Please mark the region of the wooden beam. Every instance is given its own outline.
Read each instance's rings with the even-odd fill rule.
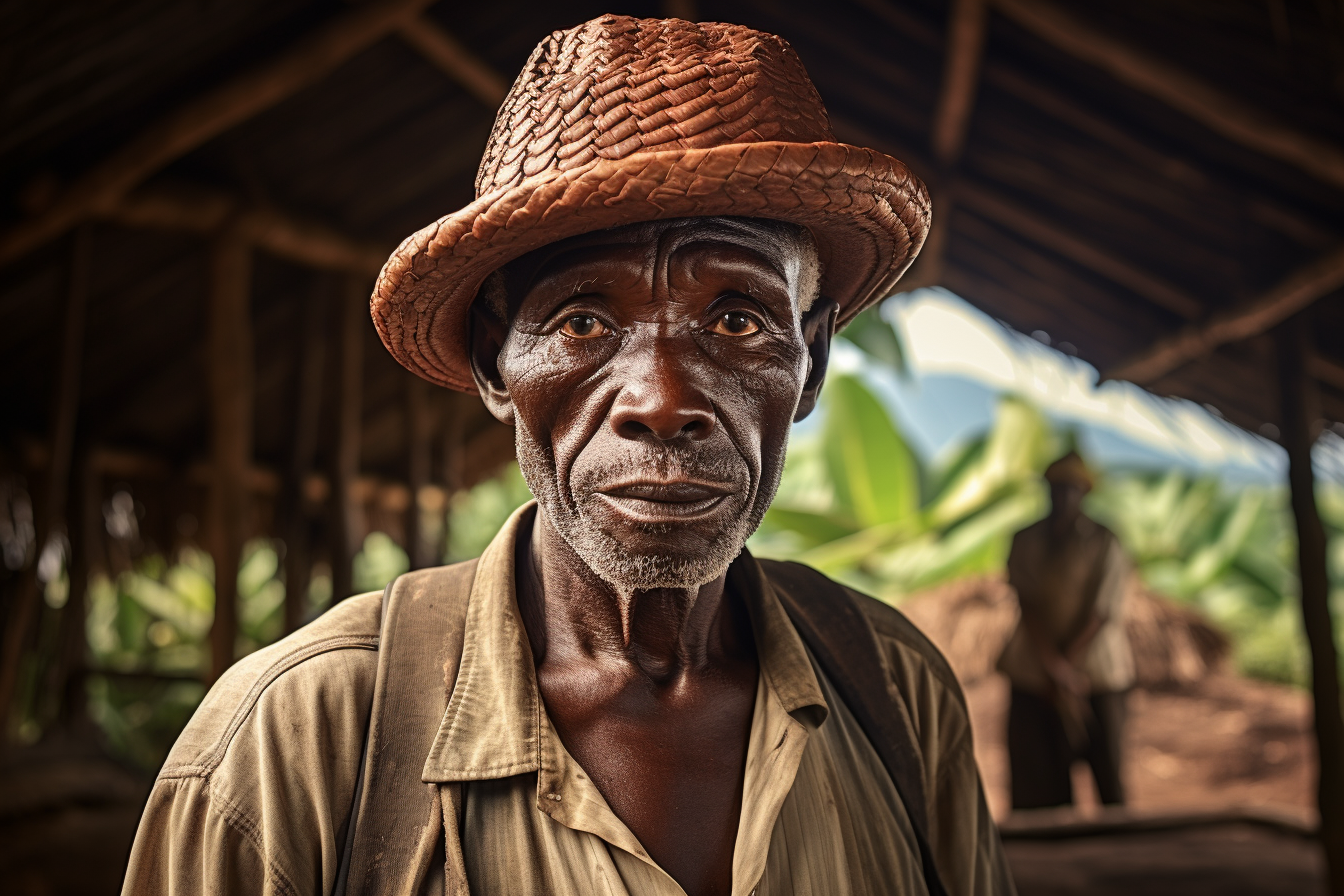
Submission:
[[[54,704],[55,720],[62,727],[79,731],[87,717],[87,698],[83,691],[83,679],[80,673],[88,649],[87,628],[88,616],[87,585],[94,568],[93,559],[96,545],[100,542],[105,523],[102,511],[101,480],[93,471],[86,451],[81,453],[69,520],[70,564],[67,571],[68,591],[66,602],[60,613],[56,655],[49,669],[47,691]]]
[[[57,357],[49,419],[51,429],[49,462],[41,503],[36,502],[36,554],[33,565],[24,571],[4,629],[3,651],[0,655],[0,736],[6,731],[14,707],[19,674],[26,651],[26,645],[40,606],[40,583],[37,578],[37,563],[52,537],[64,529],[67,515],[67,502],[79,404],[87,303],[92,267],[93,236],[87,227],[81,227],[74,234],[68,268],[60,353]]]
[[[957,163],[963,150],[979,82],[980,70],[986,37],[988,14],[986,0],[952,0],[941,89],[930,139],[934,157],[943,168],[949,169]]]
[[[1328,385],[1337,390],[1344,392],[1344,364],[1314,353],[1307,358],[1307,369],[1310,376],[1319,382]]]
[[[371,285],[366,278],[348,274],[343,285],[340,312],[341,319],[338,420],[333,481],[336,530],[332,561],[333,601],[343,600],[352,594],[353,560],[359,550],[363,531],[363,518],[356,491],[362,438],[363,408],[363,347],[366,330],[371,327],[368,304]]]
[[[294,380],[292,441],[289,468],[282,490],[281,510],[285,547],[285,581],[284,630],[288,633],[302,626],[311,574],[312,560],[305,485],[313,470],[318,443],[326,361],[326,319],[330,303],[331,277],[316,277],[305,298],[302,341],[299,349]]]
[[[274,209],[240,209],[230,197],[217,192],[190,187],[145,189],[119,200],[99,216],[127,227],[185,231],[207,234],[216,232],[227,219],[241,238],[272,255],[317,269],[359,273],[371,277],[377,274],[394,247],[371,244],[348,237],[321,224],[301,219]]]
[[[1102,379],[1128,380],[1142,385],[1210,353],[1221,345],[1246,339],[1267,331],[1319,299],[1344,285],[1344,245],[1298,270],[1262,295],[1232,310],[1190,327],[1171,337],[1158,341],[1152,348],[1106,372]]]
[[[984,76],[985,82],[1034,107],[1040,111],[1114,149],[1136,162],[1186,186],[1200,188],[1207,187],[1207,177],[1184,160],[1153,147],[1103,116],[1042,83],[1000,63],[985,65]]]
[[[321,269],[352,272],[373,279],[381,269],[395,246],[375,246],[356,242],[319,225],[290,218],[271,210],[260,209],[249,213],[243,221],[248,239],[271,254]]]
[[[274,106],[316,82],[426,8],[432,0],[391,0],[359,7],[327,24],[274,60],[251,69],[173,111],[145,129],[122,148],[70,184],[44,213],[29,219],[0,234],[0,264],[7,263],[44,244],[95,213],[111,208],[120,198],[157,171],[229,129]]]
[[[466,89],[492,110],[500,107],[511,84],[491,66],[472,52],[453,35],[425,15],[405,19],[398,27],[398,35],[429,61]]]
[[[1276,332],[1283,444],[1288,454],[1291,505],[1297,531],[1300,593],[1304,629],[1310,650],[1312,688],[1317,746],[1319,829],[1327,869],[1327,892],[1336,896],[1344,895],[1344,730],[1335,629],[1331,615],[1326,535],[1316,503],[1312,455],[1319,412],[1314,386],[1305,364],[1310,344],[1304,319],[1300,315],[1284,323]]]
[[[209,310],[210,408],[213,478],[209,501],[209,542],[215,565],[215,613],[210,633],[211,653],[210,681],[215,681],[233,663],[237,630],[237,583],[250,507],[246,478],[253,454],[254,371],[250,308],[252,263],[250,246],[241,233],[228,228],[217,236],[212,247]]]
[[[894,33],[891,37],[904,41],[911,41],[929,47],[938,47],[943,37],[923,18],[911,12],[905,5],[889,2],[889,0],[854,0],[856,6],[860,6],[892,28]],[[769,4],[772,10],[776,4]]]
[[[1189,320],[1199,317],[1202,312],[1202,303],[1180,289],[1078,238],[1071,233],[1029,213],[1020,205],[998,195],[988,188],[963,181],[957,188],[957,196],[965,206],[1004,227],[1134,292],[1154,304]]]
[[[1297,130],[1162,61],[1150,57],[1098,31],[1056,5],[1040,0],[992,0],[994,8],[1034,34],[1077,58],[1101,68],[1125,84],[1171,106],[1237,144],[1293,166],[1333,186],[1344,188],[1344,152],[1337,145]]]
[[[936,176],[928,181],[934,212],[929,234],[906,279],[903,289],[909,290],[942,284],[945,260],[958,193],[955,171],[963,149],[978,86],[988,19],[985,0],[953,0],[949,19],[944,68],[940,92],[931,129],[931,149],[937,167]]]

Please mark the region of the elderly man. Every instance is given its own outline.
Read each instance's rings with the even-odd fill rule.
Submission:
[[[995,894],[1013,891],[978,779],[964,699],[945,661],[898,613],[798,565],[758,563],[743,550],[778,485],[791,423],[814,408],[835,329],[887,293],[923,242],[930,214],[925,189],[895,158],[834,142],[820,100],[793,51],[779,38],[736,26],[604,17],[542,41],[504,104],[479,173],[477,201],[407,239],[384,268],[371,307],[386,346],[409,369],[443,386],[478,392],[494,415],[516,428],[518,458],[536,501],[517,512],[478,561],[402,576],[383,593],[349,599],[297,634],[241,662],[214,687],[174,749],[152,793],[132,856],[126,893],[829,894]]]

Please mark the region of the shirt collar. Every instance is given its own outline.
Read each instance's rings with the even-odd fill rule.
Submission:
[[[421,779],[430,783],[497,779],[541,769],[540,739],[544,710],[540,699],[532,655],[516,600],[515,550],[520,535],[534,520],[535,502],[528,502],[510,517],[479,559],[469,598],[465,623],[463,650],[455,685],[426,762]],[[808,652],[760,566],[745,549],[728,571],[728,585],[744,598],[752,623],[764,686],[775,694],[783,709],[811,728],[820,727],[829,711]]]

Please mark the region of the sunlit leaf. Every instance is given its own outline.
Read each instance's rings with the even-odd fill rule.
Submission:
[[[827,384],[825,441],[828,470],[836,486],[838,509],[847,513],[860,526],[891,524],[914,526],[918,512],[919,490],[919,472],[916,460],[892,422],[886,410],[862,382],[851,376],[840,376]]]
[[[874,359],[902,374],[906,373],[905,354],[898,332],[881,316],[881,305],[876,305],[862,312],[849,323],[841,332],[840,337],[848,340]]]
[[[1010,486],[1038,478],[1051,454],[1052,440],[1049,425],[1039,411],[1024,400],[1009,397],[1000,401],[993,426],[983,449],[973,462],[965,464],[926,511],[929,524],[937,528],[945,527],[985,506],[998,494]]]

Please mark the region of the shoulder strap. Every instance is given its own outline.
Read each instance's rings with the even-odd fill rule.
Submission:
[[[848,590],[807,566],[791,563],[787,583],[772,575],[770,580],[804,642],[873,745],[888,772],[910,818],[918,846],[924,880],[930,896],[947,896],[937,871],[929,844],[927,803],[923,782],[923,762],[905,703],[889,685],[890,677],[870,623]],[[764,568],[781,564],[760,560]]]
[[[456,820],[456,789],[422,782],[423,767],[455,681],[462,650],[466,612],[477,563],[473,561],[405,574],[389,584],[384,594],[376,684],[361,768],[335,893],[343,894],[409,894],[426,873],[446,824]],[[465,874],[450,866],[461,863],[460,851],[449,848],[449,891],[465,892]]]

